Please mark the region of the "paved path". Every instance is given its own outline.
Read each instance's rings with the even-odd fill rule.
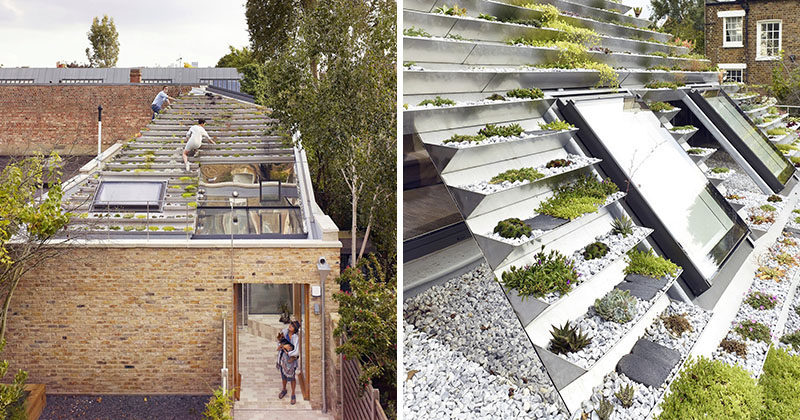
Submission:
[[[234,420],[257,420],[278,419],[284,417],[294,420],[327,420],[333,417],[311,409],[310,403],[304,399],[299,384],[296,388],[297,405],[290,405],[290,393],[281,400],[277,397],[281,389],[280,375],[275,366],[276,354],[274,342],[251,334],[245,328],[240,328],[238,333],[239,341],[239,371],[242,376],[242,388],[240,394],[240,400],[235,403],[234,410]]]

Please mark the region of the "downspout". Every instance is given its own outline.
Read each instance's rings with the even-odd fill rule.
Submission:
[[[745,12],[744,20],[743,24],[744,28],[743,38],[744,44],[744,61],[746,66],[749,60],[748,49],[749,41],[748,37],[749,31],[749,24],[748,26],[749,18],[749,5],[748,0],[744,0],[743,4],[743,8]],[[744,82],[749,81],[750,72],[746,69],[744,70],[745,75],[743,81]],[[753,64],[756,62],[753,60]],[[755,41],[758,42],[758,40]]]

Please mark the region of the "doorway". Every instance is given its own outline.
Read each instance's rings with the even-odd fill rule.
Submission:
[[[310,287],[305,284],[244,284],[234,284],[234,308],[236,324],[234,339],[233,375],[236,388],[236,408],[242,410],[255,409],[310,409],[309,396],[309,359],[306,355],[309,344],[307,331]],[[288,326],[283,312],[288,313],[290,320],[300,321],[300,353],[299,364],[296,374],[296,405],[290,405],[291,386],[287,386],[288,394],[282,399],[276,398],[282,387],[280,375],[275,366],[277,361],[276,340],[277,333]]]

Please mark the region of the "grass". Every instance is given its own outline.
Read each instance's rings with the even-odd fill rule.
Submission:
[[[773,347],[769,351],[764,366],[764,371],[759,380],[758,384],[762,391],[764,400],[761,418],[765,420],[770,419],[783,419],[796,418],[800,412],[800,356],[792,355],[785,351]]]
[[[676,275],[680,267],[672,262],[668,259],[658,256],[650,249],[644,251],[640,251],[633,249],[628,252],[629,262],[623,273],[628,274],[637,274],[650,277],[657,278],[668,276],[671,277]]]

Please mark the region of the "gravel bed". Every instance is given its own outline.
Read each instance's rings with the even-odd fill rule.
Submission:
[[[516,246],[532,241],[547,232],[537,229],[533,229],[531,235],[517,238],[505,238],[494,232],[488,232],[484,234],[484,236],[503,242]],[[625,192],[616,192],[616,193],[609,195],[605,202],[598,208],[604,207],[620,199],[625,196]],[[538,214],[534,212],[528,216],[521,217],[522,221],[534,217]],[[586,215],[584,215],[572,220],[576,220]]]
[[[787,320],[783,330],[780,334],[776,334],[778,339],[782,336],[800,330],[800,315],[795,310],[795,308],[800,307],[800,290],[796,290],[793,302],[792,303],[789,308]],[[796,351],[789,345],[776,341],[775,344],[778,348],[784,349],[795,355],[800,355],[800,351]]]
[[[711,317],[711,313],[697,306],[675,301],[671,301],[669,306],[661,313],[661,318],[674,314],[684,314],[693,327],[693,331],[688,331],[676,338],[664,325],[660,318],[648,327],[643,338],[676,350],[680,352],[682,359],[675,367],[668,377],[666,382],[657,388],[650,387],[631,380],[623,374],[612,372],[605,376],[603,385],[594,387],[592,398],[582,403],[582,410],[588,413],[597,408],[603,396],[615,404],[613,420],[637,420],[644,419],[655,408],[667,389],[672,380],[676,377],[684,361],[707,324]],[[633,405],[628,408],[622,407],[620,402],[614,395],[621,387],[630,384],[635,388]],[[573,419],[579,419],[581,414],[577,412]]]
[[[405,419],[485,419],[508,418],[567,419],[567,415],[559,411],[556,405],[545,403],[540,394],[526,387],[520,389],[502,377],[491,374],[480,364],[470,360],[448,346],[429,336],[412,325],[404,322],[404,368],[406,372],[403,377],[409,378],[404,385],[404,402],[403,411]]]
[[[407,110],[421,110],[430,109],[449,108],[464,107],[482,105],[495,104],[509,102],[528,102],[539,101],[543,99],[535,99],[510,97],[506,97],[506,101],[502,101],[485,99],[474,101],[460,101],[453,105],[447,105],[437,106],[432,104],[420,105],[410,105]]]
[[[125,419],[148,420],[152,419],[177,420],[202,419],[202,413],[211,396],[184,395],[66,395],[48,394],[46,404],[40,418],[41,420],[82,419]]]
[[[736,173],[736,171],[732,169],[725,173],[716,173],[712,172],[710,169],[704,173],[707,178],[714,179],[716,179],[725,180],[732,176]]]
[[[642,318],[647,310],[653,305],[654,301],[644,301],[636,298],[636,304],[637,312],[632,320],[623,324],[605,320],[595,313],[594,307],[590,307],[588,311],[583,317],[570,321],[570,325],[579,326],[583,333],[586,333],[592,340],[590,344],[577,352],[559,355],[561,357],[583,368],[588,370]]]
[[[519,136],[507,136],[509,137],[495,136],[489,137],[479,142],[469,142],[471,141],[456,142],[442,143],[442,146],[460,149],[464,149],[482,146],[490,144],[494,144],[510,142],[538,138],[548,134],[560,132],[555,130],[536,130],[538,131],[524,132]],[[570,131],[568,130],[560,130],[563,131]]]
[[[534,169],[545,176],[533,182],[537,182],[559,174],[572,171],[578,168],[583,167],[600,162],[600,159],[576,155],[567,155],[564,159],[571,161],[573,163],[565,167],[547,168],[544,164],[534,167]],[[478,182],[459,186],[459,188],[480,193],[486,195],[532,183],[528,180],[514,181],[504,181],[494,184],[486,180]]]
[[[789,294],[793,278],[797,271],[797,266],[789,267],[781,266],[775,261],[774,256],[783,252],[787,252],[792,255],[798,255],[800,247],[796,246],[789,246],[776,243],[763,255],[759,259],[759,264],[774,268],[782,268],[786,270],[786,276],[782,281],[778,282],[771,280],[762,280],[756,277],[753,282],[745,297],[756,290],[773,295],[777,298],[778,303],[774,308],[761,310],[753,308],[743,301],[725,338],[743,341],[747,346],[747,355],[743,358],[733,353],[729,353],[718,347],[711,357],[732,365],[738,365],[749,371],[754,378],[760,376],[770,343],[767,343],[745,339],[732,329],[747,320],[759,322],[770,328],[772,341],[776,341],[779,337],[779,332],[775,330],[781,310]]]
[[[493,274],[485,263],[474,270],[431,288],[419,295],[403,302],[404,319],[418,330],[468,361],[479,365],[492,381],[514,388],[516,393],[538,395],[541,402],[535,404],[531,402],[531,412],[552,412],[551,405],[558,411],[561,406],[560,398],[556,392],[527,335]],[[480,409],[483,404],[479,402],[489,391],[474,381],[475,388],[468,388],[466,383],[460,387],[463,392],[471,391],[475,398],[472,409]],[[440,393],[431,397],[440,405],[463,403],[462,396]],[[405,356],[406,368],[410,360],[426,360],[432,355],[424,352],[415,356],[416,350],[406,347]],[[453,362],[440,364],[458,377],[462,375],[462,369]],[[407,410],[420,409],[414,399],[406,397]],[[438,376],[439,385],[447,381],[448,374]],[[508,403],[508,389],[505,387],[504,405]],[[426,418],[437,418],[426,414]]]

